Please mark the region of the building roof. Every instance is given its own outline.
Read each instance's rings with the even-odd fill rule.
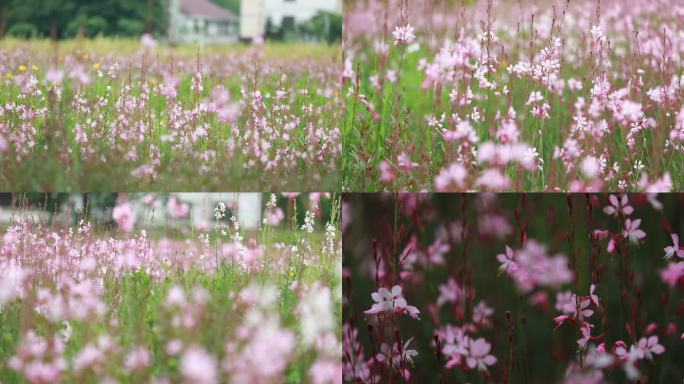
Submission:
[[[208,0],[181,0],[181,12],[191,16],[198,16],[215,19],[237,21],[238,17],[228,10],[217,5]]]

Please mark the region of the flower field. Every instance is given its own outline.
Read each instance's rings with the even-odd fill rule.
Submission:
[[[143,202],[148,208],[140,212],[133,208],[140,197],[120,195],[109,219],[96,221],[81,217],[74,226],[59,216],[41,220],[30,219],[18,208],[14,222],[0,232],[0,383],[102,382],[201,383],[341,383],[340,299],[341,295],[339,213],[339,199],[289,195],[286,199],[266,196],[261,225],[255,230],[242,229],[233,204],[221,202],[215,206],[213,225],[192,227],[182,220],[189,212],[185,202],[148,195]],[[171,224],[163,227],[152,226],[149,216],[154,208],[167,204]],[[308,208],[304,212],[295,210],[295,200]]]
[[[446,194],[348,194],[343,203],[343,341],[344,381],[348,383],[584,383],[676,383],[684,378],[684,249],[679,242],[683,226],[684,195],[633,195],[488,194],[464,195]]]
[[[344,90],[347,108],[344,125],[343,188],[348,191],[639,191],[662,192],[680,189],[684,186],[684,112],[681,95],[684,3],[663,0],[645,1],[619,0],[473,1],[348,0],[345,7]]]
[[[340,47],[334,45],[278,44],[221,46],[202,48],[161,46],[149,37],[138,41],[103,39],[61,42],[4,40],[0,50],[0,182],[7,191],[155,191],[184,190],[192,184],[199,190],[263,191],[274,190],[316,191],[336,189],[339,183],[340,138],[343,101],[339,93]]]

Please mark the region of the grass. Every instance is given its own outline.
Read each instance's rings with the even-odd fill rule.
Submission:
[[[647,93],[659,87],[667,88],[682,64],[669,51],[661,54],[641,48],[647,41],[654,44],[663,32],[652,27],[648,20],[657,20],[668,32],[681,30],[681,20],[670,17],[666,7],[622,7],[578,1],[564,2],[523,2],[508,5],[496,3],[489,15],[486,0],[467,5],[455,2],[440,2],[422,6],[396,1],[367,1],[347,7],[345,57],[349,71],[345,86],[347,108],[343,128],[344,153],[342,161],[343,189],[347,191],[418,191],[439,189],[435,180],[451,164],[463,165],[468,174],[459,182],[454,181],[442,189],[454,191],[504,190],[527,191],[553,191],[642,190],[651,187],[660,190],[677,190],[684,186],[684,156],[677,136],[682,126],[675,121],[681,114],[679,95],[659,103]],[[486,142],[501,145],[517,142],[534,152],[534,168],[529,169],[514,161],[493,162],[478,159],[478,150]],[[560,38],[560,46],[552,56],[559,60],[558,72],[539,78],[531,74],[513,75],[508,68],[523,61],[542,66],[544,49],[549,49],[553,38]],[[454,132],[459,119],[470,123],[477,139],[474,144],[461,139],[445,141],[440,128]],[[538,90],[550,107],[548,118],[534,117],[527,99]],[[642,106],[643,118],[627,121],[620,117],[621,103],[630,100]],[[393,29],[407,24],[415,28],[416,41],[394,45]],[[512,107],[518,140],[501,139],[503,118]],[[482,178],[486,170],[494,170],[507,178],[508,185],[501,188],[488,187]],[[603,77],[607,78],[610,87],[603,100],[592,96],[592,89]],[[598,21],[608,39],[602,45],[594,41],[590,30]],[[586,172],[582,165],[585,159],[598,160],[599,173]],[[425,66],[439,63],[446,62],[433,80]],[[403,153],[419,166],[403,168],[397,159]],[[620,24],[613,13],[632,17],[633,25]],[[565,158],[561,152],[576,142],[577,152]],[[490,29],[499,39],[491,41],[479,37]],[[577,129],[575,119],[581,115],[588,122],[586,127]],[[568,89],[571,78],[582,85],[582,89]],[[381,163],[392,171],[390,176],[382,178]],[[441,127],[429,126],[430,118],[441,121]],[[605,132],[597,133],[602,120],[608,124]],[[472,102],[464,102],[468,89],[473,92]],[[599,104],[595,111],[588,111],[594,99]],[[387,45],[386,53],[378,49],[379,41]],[[370,25],[369,15],[376,15],[378,22]],[[634,137],[634,146],[626,144],[630,135]],[[458,97],[452,101],[448,96],[453,93]],[[495,153],[503,157],[501,146]],[[558,87],[555,79],[565,82]],[[495,83],[491,89],[485,82]]]
[[[258,231],[244,231],[219,224],[207,233],[189,228],[177,231],[151,228],[126,234],[107,224],[94,222],[91,227],[80,226],[61,229],[43,224],[17,220],[14,224],[1,230],[3,241],[0,252],[0,375],[4,384],[28,382],[92,382],[110,379],[122,382],[162,380],[189,382],[193,380],[183,362],[185,353],[196,346],[210,355],[216,366],[202,368],[216,373],[217,382],[240,382],[244,380],[290,383],[312,382],[316,364],[339,364],[339,339],[341,276],[341,252],[337,244],[334,250],[324,249],[330,235],[321,230],[323,223],[316,224],[317,229],[310,233],[300,228],[299,222],[277,226],[264,225]],[[132,352],[140,347],[149,353],[149,362],[135,369],[128,362]],[[45,354],[27,354],[27,348],[38,348],[41,342],[31,340],[31,332],[49,341]],[[24,272],[17,291],[6,283],[12,279],[10,266],[20,266]],[[43,364],[51,368],[42,381],[30,375],[36,370],[27,364]],[[182,304],[170,305],[171,291],[180,289],[185,295]],[[104,354],[93,360],[85,360],[86,351],[93,346]],[[126,250],[130,250],[142,265],[130,268]],[[334,319],[328,326],[311,331],[311,320],[327,323],[329,318]],[[306,341],[311,337],[332,340],[327,346]],[[244,257],[232,247],[237,241],[248,248]],[[337,224],[339,216],[336,200],[329,220]],[[179,351],[170,353],[169,344],[174,341],[182,343]],[[273,372],[263,375],[264,368],[251,364],[258,361]],[[256,351],[278,351],[259,356],[251,356]],[[23,363],[19,369],[15,365],[18,358]],[[83,266],[94,261],[94,269]]]
[[[339,182],[339,127],[337,115],[342,100],[339,96],[335,63],[339,62],[340,47],[314,44],[268,44],[257,47],[237,44],[203,47],[188,46],[144,48],[136,41],[99,38],[92,40],[64,42],[3,40],[0,49],[4,63],[0,68],[0,105],[17,105],[27,113],[18,113],[11,108],[1,116],[0,144],[1,182],[12,190],[51,191],[136,191],[183,190],[192,184],[203,190],[336,190]],[[201,72],[201,93],[192,90],[193,76]],[[174,96],[169,96],[161,87],[173,90]]]

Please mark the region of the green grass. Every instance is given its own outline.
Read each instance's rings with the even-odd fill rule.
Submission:
[[[655,119],[655,128],[646,128],[637,135],[635,149],[625,143],[630,126],[621,126],[608,107],[593,117],[584,106],[583,114],[591,122],[607,121],[611,133],[600,140],[590,133],[578,140],[581,153],[572,165],[578,164],[587,156],[599,157],[606,154],[606,167],[619,166],[618,174],[609,180],[606,172],[599,177],[605,190],[638,190],[641,173],[645,173],[652,182],[668,172],[672,179],[672,191],[684,187],[683,156],[681,149],[666,148],[666,141],[675,125],[674,117],[680,112],[680,100],[659,104],[651,101],[646,92],[658,86],[666,86],[671,76],[681,69],[677,60],[668,61],[671,65],[663,69],[663,57],[637,51],[633,39],[610,22],[606,33],[611,44],[603,53],[610,65],[603,68],[597,66],[586,36],[591,36],[590,32],[566,26],[556,34],[562,39],[562,55],[573,53],[577,59],[561,56],[559,78],[580,80],[584,88],[576,91],[565,90],[556,94],[529,76],[518,77],[508,73],[506,68],[530,57],[528,43],[534,42],[535,63],[539,63],[541,50],[549,45],[550,38],[542,33],[542,27],[536,24],[537,36],[529,40],[529,20],[520,21],[518,12],[529,18],[530,9],[516,3],[508,13],[505,7],[494,8],[494,31],[503,43],[493,43],[491,50],[495,52],[494,73],[485,76],[498,84],[494,90],[483,88],[478,80],[471,76],[483,59],[477,56],[467,59],[468,67],[455,65],[456,81],[423,86],[426,77],[425,70],[419,69],[420,61],[435,62],[438,51],[446,40],[453,42],[462,34],[467,39],[476,39],[481,30],[480,21],[488,17],[484,12],[486,1],[481,1],[476,7],[439,4],[418,12],[415,4],[401,11],[408,16],[406,21],[397,22],[399,10],[387,8],[387,31],[381,26],[373,33],[355,32],[354,11],[349,16],[349,37],[346,56],[351,58],[355,77],[347,81],[345,88],[347,108],[344,121],[343,137],[344,149],[342,163],[343,189],[347,191],[418,191],[434,189],[434,176],[454,162],[463,162],[469,173],[466,190],[479,190],[474,182],[489,165],[477,163],[460,141],[446,142],[440,132],[428,127],[426,118],[456,115],[471,122],[481,144],[486,141],[499,142],[494,135],[509,107],[514,107],[520,140],[535,149],[544,165],[541,171],[521,171],[516,164],[496,167],[512,181],[511,190],[528,191],[568,190],[572,182],[590,182],[577,167],[570,169],[553,156],[555,148],[562,148],[569,138],[578,138],[571,131],[576,113],[575,103],[582,97],[588,106],[592,101],[592,82],[605,70],[610,82],[609,94],[640,81],[640,86],[629,89],[625,99],[641,103],[646,117]],[[416,28],[418,49],[393,45],[392,29],[407,22]],[[539,90],[551,108],[549,118],[542,120],[533,116],[527,103],[530,93]],[[428,18],[442,12],[444,16],[455,18],[465,11],[463,23],[455,26],[450,23],[431,25]],[[475,97],[470,107],[448,101],[453,88],[461,98],[469,86]],[[398,176],[390,183],[380,181],[379,163],[388,160]],[[397,155],[404,153],[421,166],[408,172],[397,168]],[[371,76],[386,77],[390,69],[399,78],[394,84],[385,78],[380,92],[370,81]],[[676,29],[682,24],[664,15],[643,14],[640,20],[657,19]],[[576,20],[593,9],[578,3],[568,11]],[[375,43],[382,40],[389,46],[386,61],[376,52]],[[536,13],[537,20],[551,19],[551,8],[542,6]],[[375,107],[371,112],[362,102],[363,96]],[[481,119],[477,122],[470,117],[476,107]],[[486,52],[486,42],[474,41],[482,51]],[[519,21],[519,36],[510,36],[508,32],[515,31]],[[640,171],[635,169],[637,160],[646,166]],[[510,99],[502,93],[505,85],[510,93]],[[452,131],[456,125],[450,122],[444,127]],[[465,160],[459,159],[458,152],[467,154]],[[556,24],[562,9],[557,9]],[[656,34],[650,29],[641,33]],[[644,71],[636,77],[637,69]]]
[[[185,190],[191,184],[203,190],[336,190],[339,183],[339,149],[333,140],[339,128],[337,114],[342,100],[338,95],[336,66],[342,49],[337,45],[307,44],[268,44],[258,48],[240,44],[200,47],[186,45],[142,51],[137,41],[99,38],[92,40],[60,42],[1,40],[0,55],[9,58],[0,69],[0,105],[19,104],[32,111],[46,111],[45,115],[29,119],[22,113],[5,113],[0,120],[7,128],[6,139],[34,130],[33,144],[26,153],[15,145],[0,154],[0,182],[14,190],[47,191],[132,191]],[[182,116],[212,100],[212,91],[224,86],[229,93],[229,106],[236,110],[230,121],[220,121],[215,113],[200,111],[193,119],[170,120],[175,108],[182,108]],[[115,105],[125,97],[140,99],[143,84],[148,89],[149,99],[144,106],[129,111]],[[174,104],[156,91],[170,75],[178,78],[177,94]],[[15,82],[30,75],[36,77],[39,93],[24,94]],[[65,77],[57,93],[45,78],[48,70],[63,69]],[[197,96],[191,89],[191,78],[198,69],[203,73],[203,92]],[[81,66],[90,82],[83,86],[68,75],[74,66]],[[143,124],[143,135],[125,139],[113,129],[136,130],[135,124]],[[250,109],[253,91],[265,96],[263,108],[253,113]],[[153,176],[131,176],[143,165],[153,165]],[[257,143],[267,141],[259,156],[253,151],[255,131],[262,136]],[[78,143],[75,130],[76,124],[82,126],[89,142]],[[120,70],[116,79],[108,78],[107,71],[114,62],[119,62]],[[314,144],[309,125],[322,130],[322,139]],[[74,106],[77,96],[83,100],[88,110],[81,112]],[[288,97],[276,103],[272,98],[279,91],[285,91]],[[281,161],[285,153],[294,153],[293,160],[287,163]],[[286,137],[283,127],[292,121],[296,123]],[[198,128],[205,129],[205,136],[191,137]],[[262,163],[269,160],[277,164],[270,168]],[[107,105],[97,106],[102,99]],[[231,142],[234,150],[226,149]]]

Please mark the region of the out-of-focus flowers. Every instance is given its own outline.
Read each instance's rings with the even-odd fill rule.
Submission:
[[[112,217],[115,221],[121,230],[127,232],[131,232],[134,228],[135,220],[135,213],[132,206],[129,202],[123,202],[114,207],[112,213]]]
[[[180,359],[179,369],[186,383],[193,384],[213,384],[219,382],[216,358],[201,347],[197,346],[191,346],[183,353]]]

